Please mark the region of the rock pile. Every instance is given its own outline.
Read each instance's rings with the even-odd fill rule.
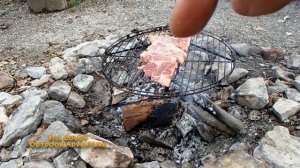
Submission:
[[[262,167],[268,164],[274,167],[299,167],[299,145],[300,139],[289,134],[287,128],[278,126],[272,131],[268,132],[254,152],[252,157],[246,149],[233,146],[220,142],[223,156],[217,159],[212,153],[208,153],[206,158],[195,155],[198,149],[207,148],[207,142],[213,142],[215,137],[222,135],[220,131],[232,136],[235,130],[218,120],[216,114],[208,114],[215,117],[211,122],[217,123],[217,127],[210,127],[210,122],[199,122],[199,118],[203,117],[205,109],[197,116],[187,112],[183,113],[172,128],[150,129],[148,133],[156,136],[139,137],[139,133],[132,133],[126,134],[121,126],[122,118],[120,108],[104,110],[110,103],[117,104],[128,95],[115,89],[113,94],[105,78],[99,73],[102,69],[102,62],[105,49],[115,40],[117,36],[112,36],[102,40],[98,40],[84,43],[64,51],[62,58],[55,57],[45,66],[28,67],[23,70],[29,76],[28,81],[24,85],[17,88],[15,78],[4,72],[0,72],[0,159],[4,162],[0,164],[0,168],[21,166],[26,167],[75,167],[84,168],[89,166],[96,167],[127,167],[131,166],[139,168],[150,167],[189,167],[193,162],[196,166],[213,167],[239,166]],[[213,94],[214,103],[225,109],[238,120],[245,122],[258,122],[265,119],[264,111],[270,111],[273,116],[278,118],[279,123],[287,122],[300,111],[300,78],[295,70],[299,70],[298,56],[292,55],[285,60],[279,59],[286,62],[286,68],[274,66],[275,82],[261,76],[253,76],[250,70],[245,67],[237,67],[225,82],[231,85],[219,92],[215,90],[216,94]],[[54,134],[56,138],[71,136],[77,137],[84,136],[86,142],[103,143],[106,147],[98,148],[81,148],[74,146],[55,148],[31,148],[36,144],[46,142],[50,143],[54,141],[67,142],[67,139],[48,139]],[[245,44],[236,44],[232,47],[244,58],[254,53],[271,60],[275,57],[282,57],[283,53],[273,49],[263,49]],[[89,120],[79,120],[78,116],[89,115],[97,116]],[[143,156],[143,151],[152,151],[152,148],[156,153],[149,156]],[[103,119],[107,120],[107,125],[99,125]],[[280,162],[275,158],[283,158],[285,162]],[[248,131],[254,129],[249,125]],[[212,131],[207,134],[204,130]],[[136,151],[139,147],[142,151]],[[88,129],[83,129],[84,125]],[[231,150],[237,148],[240,150]]]

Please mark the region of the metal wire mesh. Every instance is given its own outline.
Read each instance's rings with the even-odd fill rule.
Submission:
[[[149,77],[145,77],[143,71],[136,68],[143,64],[140,60],[140,54],[151,44],[148,39],[148,35],[158,35],[162,36],[171,34],[167,26],[164,26],[135,32],[120,39],[109,47],[106,51],[105,63],[103,74],[113,86],[121,90],[135,94],[151,97],[172,97],[189,95],[199,93],[217,86],[221,81],[232,73],[235,63],[235,53],[228,44],[218,37],[206,32],[200,33],[192,37],[188,52],[188,59],[182,64],[177,69],[169,87],[163,87],[159,84],[152,81]]]

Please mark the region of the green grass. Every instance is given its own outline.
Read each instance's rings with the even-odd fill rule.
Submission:
[[[81,2],[81,0],[68,0],[68,7],[71,8],[76,6],[80,4]]]

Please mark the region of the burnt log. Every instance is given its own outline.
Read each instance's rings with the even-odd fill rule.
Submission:
[[[167,149],[171,150],[175,149],[173,147],[166,144],[158,140],[148,133],[143,133],[143,134],[139,136],[139,140],[143,142],[145,142],[153,146],[158,147],[164,148]]]
[[[234,131],[229,128],[224,124],[217,119],[212,115],[211,114],[200,107],[193,104],[194,103],[190,103],[182,102],[187,106],[187,110],[195,115],[192,115],[197,117],[195,118],[199,120],[197,121],[201,121],[210,126],[216,129],[221,132],[231,135],[234,135],[235,133]],[[208,134],[208,131],[206,131],[206,134]]]
[[[176,99],[150,99],[142,101],[133,103],[134,104],[125,105],[121,107],[123,111],[123,122],[124,130],[127,132],[131,131],[139,127],[144,126],[151,128],[163,127],[171,125],[178,119],[182,110],[181,106],[178,100]]]
[[[201,97],[212,106],[213,111],[212,111],[215,117],[220,121],[225,124],[233,130],[238,133],[239,133],[243,132],[244,126],[242,122],[230,114],[228,113],[223,109],[207,98],[206,96],[202,95]]]

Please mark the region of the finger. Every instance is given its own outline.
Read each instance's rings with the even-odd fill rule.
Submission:
[[[218,0],[177,0],[174,10],[173,10],[170,22],[170,29],[173,34],[178,37],[185,37],[193,35],[197,33],[203,29],[204,28],[211,17],[216,7]]]
[[[232,0],[231,3],[233,8],[238,14],[246,16],[259,16],[269,14],[276,12],[281,9],[293,0]]]

